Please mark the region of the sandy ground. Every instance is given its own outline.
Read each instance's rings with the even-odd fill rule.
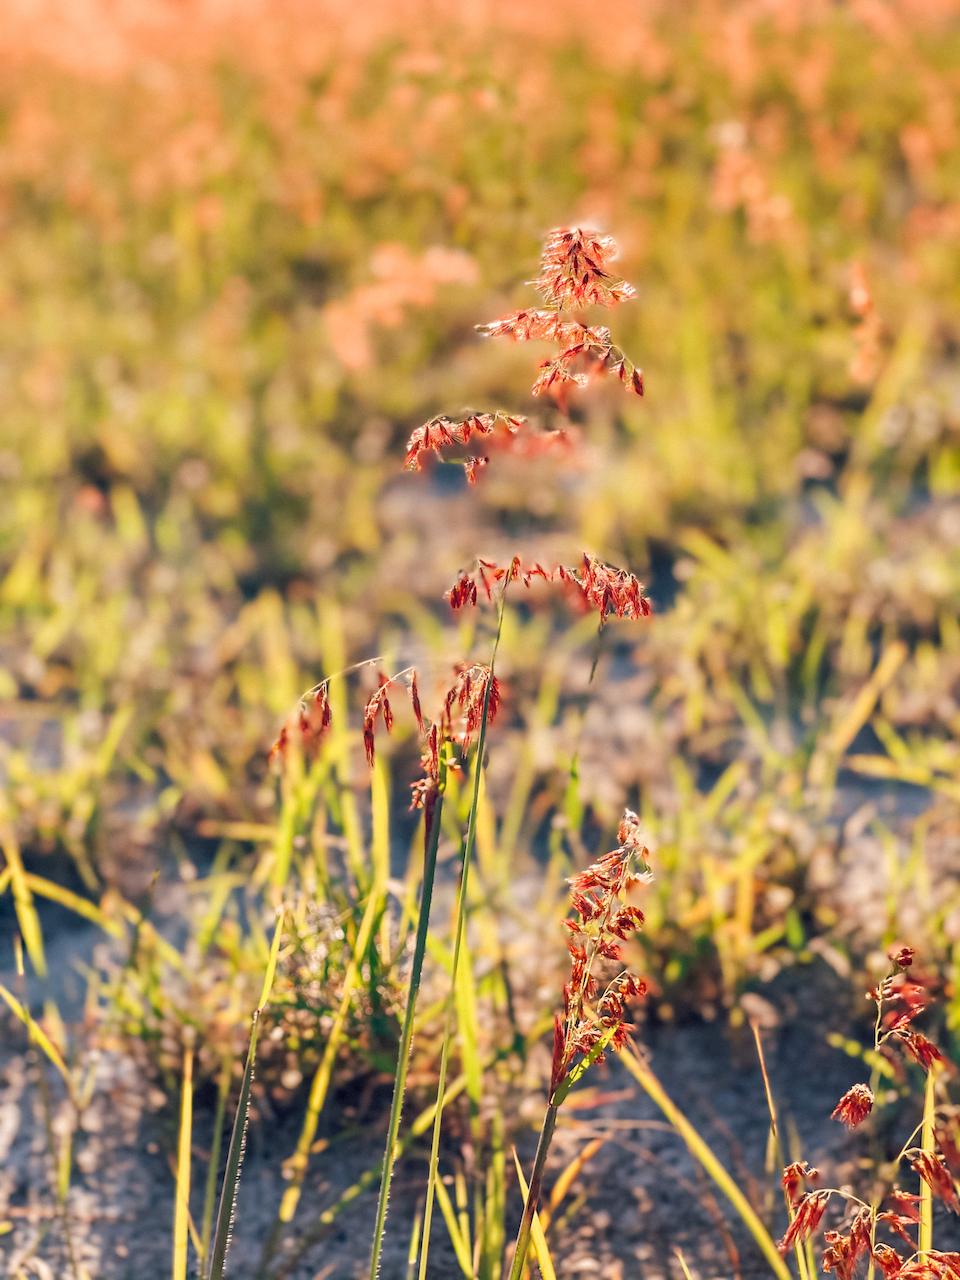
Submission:
[[[568,1204],[582,1193],[586,1200],[555,1238],[557,1273],[611,1280],[683,1280],[675,1250],[681,1247],[695,1280],[735,1275],[731,1257],[703,1194],[706,1185],[679,1138],[615,1060],[592,1073],[600,1105],[572,1110],[558,1132],[551,1163],[557,1172],[595,1135],[607,1138],[574,1185]],[[135,1062],[119,1054],[102,1057],[95,1103],[83,1117],[68,1211],[74,1257],[93,1280],[130,1280],[169,1275],[173,1188],[168,1154],[175,1140],[175,1119],[168,1107],[151,1113],[147,1087]],[[851,1082],[863,1078],[863,1066],[825,1042],[830,1029],[850,1030],[849,994],[825,966],[783,975],[764,992],[779,1023],[765,1034],[771,1074],[785,1132],[795,1129],[805,1157],[822,1169],[826,1186],[863,1185],[869,1138],[848,1134],[827,1116]],[[642,1032],[654,1069],[738,1178],[762,1184],[768,1125],[762,1082],[749,1032],[733,1032],[717,1023],[648,1027]],[[0,1217],[14,1226],[0,1241],[8,1275],[17,1274],[18,1260],[45,1234],[19,1273],[48,1278],[72,1276],[63,1224],[53,1216],[36,1060],[6,1034],[0,1073]],[[278,1167],[295,1143],[300,1111],[294,1106],[285,1115],[263,1116],[251,1126],[227,1274],[254,1277],[259,1250],[283,1192]],[[313,1159],[296,1225],[303,1230],[381,1155],[386,1090],[372,1096],[359,1135],[334,1142]],[[331,1231],[290,1272],[291,1280],[346,1280],[366,1274],[376,1192],[361,1194],[337,1219]],[[425,1144],[398,1165],[382,1269],[383,1280],[402,1280],[409,1230],[425,1167]],[[727,1202],[717,1193],[718,1208],[737,1246],[743,1277],[770,1273]],[[431,1252],[431,1275],[443,1280],[460,1274],[438,1214]],[[888,1145],[913,1125],[915,1105],[904,1101],[882,1112],[879,1142]],[[201,1152],[209,1146],[211,1113],[198,1096],[195,1141]],[[935,1241],[942,1248],[957,1246],[960,1232],[938,1212]],[[537,1137],[532,1125],[519,1132],[518,1149],[529,1167]],[[519,1215],[519,1196],[512,1178],[508,1215],[511,1225]],[[202,1188],[194,1188],[193,1213],[202,1214]],[[205,1164],[197,1159],[195,1177],[203,1178]],[[343,1097],[329,1110],[342,1115]]]

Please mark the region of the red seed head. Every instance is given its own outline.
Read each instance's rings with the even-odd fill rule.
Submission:
[[[851,1129],[860,1124],[872,1110],[874,1099],[874,1095],[868,1086],[861,1084],[856,1084],[845,1093],[832,1113],[830,1118],[839,1120]]]

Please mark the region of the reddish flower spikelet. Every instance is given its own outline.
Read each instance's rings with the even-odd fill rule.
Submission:
[[[375,762],[375,724],[378,713],[382,712],[385,727],[389,733],[393,725],[393,715],[387,696],[392,681],[381,675],[379,689],[368,701],[365,708],[363,731],[363,738],[368,765],[372,768]]]
[[[540,276],[533,283],[550,307],[570,306],[578,308],[591,305],[610,307],[636,296],[632,286],[614,276],[605,269],[618,252],[614,238],[579,228],[559,228],[550,233],[543,250]]]
[[[551,232],[543,251],[540,276],[532,284],[539,290],[550,309],[523,309],[476,328],[485,337],[508,337],[516,341],[539,340],[558,343],[559,353],[542,364],[531,394],[551,393],[564,413],[569,385],[586,385],[596,375],[612,371],[629,391],[642,396],[644,389],[642,373],[612,341],[610,330],[603,326],[589,326],[564,314],[564,307],[577,309],[594,305],[610,307],[635,296],[634,288],[605,269],[618,251],[614,240],[589,230],[561,228]]]
[[[559,565],[548,570],[538,563],[524,568],[517,556],[507,569],[485,560],[478,560],[478,569],[463,574],[447,594],[452,608],[459,609],[468,604],[477,605],[480,586],[491,599],[490,582],[521,580],[528,589],[536,577],[548,582],[560,581],[571,586],[585,606],[597,609],[602,626],[608,616],[638,620],[651,614],[651,603],[643,594],[643,584],[627,571],[610,567],[585,552],[582,567],[578,570]]]
[[[960,1280],[960,1253],[944,1253],[934,1250],[930,1250],[911,1259],[905,1263],[898,1274],[901,1280]]]
[[[838,1280],[852,1280],[859,1251],[857,1243],[849,1236],[844,1236],[837,1232],[829,1231],[824,1234],[827,1246],[821,1259],[824,1272],[835,1271]]]
[[[426,735],[421,760],[423,776],[412,785],[412,807],[427,809],[437,793],[439,783],[441,738],[439,727],[434,723]]]
[[[806,1239],[818,1228],[831,1194],[827,1191],[811,1191],[802,1197],[795,1206],[795,1215],[784,1236],[778,1244],[779,1252],[784,1255],[798,1242]]]
[[[417,721],[419,733],[423,736],[425,731],[422,710],[420,703],[416,671],[414,670],[411,674],[409,682],[409,690],[413,712]]]
[[[952,1116],[947,1120],[937,1124],[935,1128],[935,1138],[949,1170],[954,1178],[960,1178],[960,1146],[957,1141],[960,1134],[958,1130],[956,1117]]]
[[[907,1231],[907,1227],[919,1219],[909,1219],[894,1212],[887,1211],[877,1214],[877,1223],[883,1223],[891,1230],[897,1234],[913,1249],[915,1243]]]
[[[920,1219],[919,1205],[921,1197],[904,1192],[898,1188],[893,1190],[888,1198],[893,1201],[896,1213],[910,1223],[919,1223]]]
[[[286,755],[292,740],[292,735],[296,734],[301,748],[308,757],[316,753],[323,734],[331,722],[331,711],[328,696],[328,682],[324,681],[302,697],[298,706],[285,723],[268,756],[268,766]]]
[[[954,1212],[960,1213],[960,1201],[943,1157],[935,1152],[914,1148],[907,1151],[906,1156],[914,1170],[930,1188],[933,1194],[943,1201]]]
[[[872,1258],[882,1271],[885,1280],[893,1280],[898,1275],[903,1264],[903,1259],[893,1248],[888,1245],[880,1243],[874,1246],[872,1253]]]
[[[526,420],[521,417],[497,413],[473,414],[462,420],[452,420],[443,415],[438,415],[414,430],[408,441],[405,462],[406,470],[422,470],[423,455],[432,451],[438,455],[443,448],[456,444],[466,446],[473,435],[490,436],[498,423],[503,423],[508,433],[517,432]],[[469,480],[477,467],[487,460],[472,458],[464,462]]]
[[[874,1095],[868,1086],[861,1084],[855,1084],[843,1096],[831,1114],[831,1119],[839,1120],[849,1128],[853,1128],[860,1124],[872,1110],[874,1099]]]
[[[471,739],[479,727],[482,719],[484,706],[486,701],[488,723],[492,722],[499,706],[500,698],[499,684],[488,666],[481,664],[463,664],[458,670],[456,682],[446,696],[444,710],[444,724],[451,739],[459,736],[453,732],[452,718],[454,705],[458,706],[461,712],[462,728],[459,738],[463,750],[467,751]],[[489,684],[489,698],[486,692]]]
[[[624,938],[628,932],[642,927],[643,913],[623,900],[630,884],[650,879],[637,816],[627,809],[619,829],[619,846],[570,880],[572,906],[577,918],[562,922],[573,936],[567,943],[571,958],[571,976],[564,988],[564,1010],[555,1034],[550,1093],[552,1097],[569,1072],[577,1055],[586,1055],[609,1033],[608,1043],[617,1051],[625,1042],[628,1032],[624,1021],[626,1000],[642,995],[647,987],[642,979],[623,972],[611,979],[591,1012],[587,1007],[595,992],[594,966],[600,958],[619,962],[619,952],[613,938]]]
[[[802,1197],[802,1185],[805,1180],[815,1183],[819,1175],[818,1169],[810,1169],[806,1161],[797,1161],[785,1167],[782,1176],[782,1185],[788,1201],[791,1206],[795,1206]]]
[[[919,1032],[905,1032],[897,1029],[896,1035],[907,1047],[924,1070],[928,1073],[934,1061],[943,1061],[943,1056],[937,1047],[928,1039]]]
[[[915,954],[915,949],[910,947],[905,946],[889,953],[889,957],[893,963],[902,969],[908,968],[912,965]]]

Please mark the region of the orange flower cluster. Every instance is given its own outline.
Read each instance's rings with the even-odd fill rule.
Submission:
[[[612,979],[591,1010],[598,988],[593,968],[598,960],[621,961],[615,939],[623,939],[643,926],[643,912],[624,901],[629,885],[651,880],[646,861],[647,851],[641,840],[637,815],[626,809],[618,831],[618,847],[569,880],[575,918],[562,921],[572,936],[568,942],[572,962],[570,979],[564,988],[564,1014],[556,1016],[550,1093],[552,1098],[569,1073],[578,1055],[588,1055],[602,1041],[620,1049],[628,1033],[624,1020],[626,999],[642,995],[646,989],[644,981],[623,971]]]
[[[644,391],[643,374],[613,342],[609,329],[602,326],[588,326],[577,320],[564,318],[563,309],[601,305],[609,308],[635,296],[635,288],[606,271],[607,264],[617,253],[616,241],[592,231],[560,228],[551,233],[544,248],[539,278],[532,282],[553,310],[520,310],[477,329],[485,337],[510,337],[516,341],[543,340],[559,343],[560,354],[542,364],[531,393],[536,396],[550,391],[565,410],[566,384],[587,385],[598,373],[613,372],[628,389],[641,396]]]
[[[861,1084],[855,1084],[843,1096],[831,1114],[831,1119],[839,1120],[851,1129],[860,1124],[871,1111],[875,1100],[872,1090],[868,1086]]]
[[[560,228],[551,232],[545,245],[541,261],[541,274],[532,284],[540,291],[547,304],[558,308],[600,305],[609,308],[637,296],[634,287],[604,269],[617,256],[618,248],[614,238],[579,228]]]
[[[442,415],[436,416],[413,432],[408,441],[405,464],[407,470],[422,470],[422,455],[429,452],[439,453],[442,448],[455,444],[466,445],[473,434],[490,435],[499,421],[503,422],[508,432],[513,433],[519,430],[526,419],[501,413],[472,415],[460,421],[453,421]],[[464,462],[469,482],[474,484],[476,467],[487,462],[486,458],[472,457]]]
[[[458,736],[453,730],[453,709],[455,705],[460,708],[462,724],[459,737],[463,751],[467,750],[472,737],[479,727],[483,718],[486,702],[488,723],[494,719],[499,705],[500,697],[499,685],[489,666],[482,664],[461,664],[455,684],[447,694],[444,706],[444,726],[449,736],[454,739]]]
[[[284,724],[268,756],[268,764],[285,755],[295,734],[299,735],[299,745],[307,756],[315,754],[323,734],[331,723],[331,711],[328,696],[328,681],[324,681],[303,695],[298,706]]]
[[[585,552],[580,570],[559,565],[549,571],[538,563],[525,569],[517,556],[506,569],[486,560],[478,560],[478,569],[462,575],[448,593],[448,598],[453,609],[477,604],[480,588],[484,590],[488,599],[492,599],[492,585],[498,582],[522,581],[527,589],[536,577],[548,582],[560,581],[573,587],[584,606],[597,608],[602,625],[607,616],[626,617],[636,620],[651,614],[651,603],[643,594],[643,586],[633,574],[607,565]]]

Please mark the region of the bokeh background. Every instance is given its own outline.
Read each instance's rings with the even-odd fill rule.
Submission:
[[[639,574],[656,604],[649,624],[610,624],[602,642],[545,596],[519,597],[508,613],[502,657],[506,704],[491,749],[489,846],[508,881],[559,850],[573,862],[599,847],[626,801],[641,810],[657,855],[643,961],[658,990],[651,1017],[741,1018],[739,994],[794,966],[827,965],[844,980],[907,940],[939,983],[949,1028],[960,1029],[960,752],[960,291],[960,12],[954,0],[628,0],[583,4],[175,0],[69,3],[10,0],[0,12],[0,743],[4,839],[30,872],[107,911],[118,898],[144,906],[158,864],[189,888],[197,876],[251,867],[274,828],[278,788],[266,755],[300,689],[353,661],[384,653],[386,670],[417,661],[430,699],[487,624],[451,615],[442,594],[476,554],[574,562],[584,548]],[[531,395],[531,348],[478,338],[473,327],[532,300],[540,243],[551,226],[580,223],[613,234],[638,297],[610,315],[614,336],[646,373],[642,402],[607,384],[573,396],[568,417]],[[532,458],[496,450],[473,489],[452,465],[402,472],[406,437],[433,413],[503,409],[569,432],[571,449]],[[415,826],[404,800],[419,754],[406,722],[383,750],[394,776],[394,875]],[[173,975],[169,994],[125,1013],[175,1063],[158,1030],[206,1000]],[[191,946],[211,946],[210,898],[170,899]],[[342,754],[340,779],[365,779],[358,740]],[[8,969],[15,921],[8,874],[3,902]]]

